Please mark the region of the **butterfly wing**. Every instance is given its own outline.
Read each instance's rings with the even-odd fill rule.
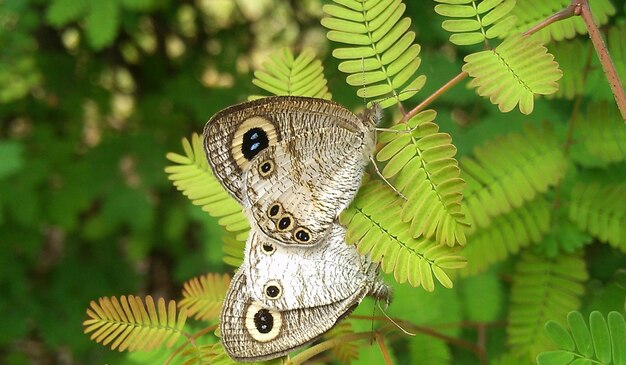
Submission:
[[[221,183],[239,202],[243,202],[243,173],[249,169],[251,161],[265,149],[287,139],[305,132],[331,126],[338,126],[356,131],[360,122],[358,117],[338,104],[328,100],[304,97],[278,96],[261,99],[232,106],[217,113],[206,123],[203,134],[205,151],[209,163],[215,176]]]
[[[371,287],[378,280],[376,270],[368,259],[358,253],[355,246],[344,244],[345,229],[338,224],[334,224],[327,238],[314,247],[285,246],[267,237],[257,229],[252,227],[246,247],[244,269],[247,277],[249,294],[257,301],[268,307],[286,310],[332,304],[344,300],[365,287]]]
[[[256,159],[252,161],[250,170],[245,175],[246,206],[250,207],[248,213],[259,228],[268,236],[285,244],[305,245],[312,246],[324,239],[337,216],[351,201],[359,188],[364,170],[374,146],[374,130],[365,129],[355,132],[344,128],[330,127],[304,133],[282,141],[260,153]]]
[[[275,358],[286,354],[293,350],[310,342],[330,329],[341,319],[349,314],[367,293],[365,288],[342,301],[326,305],[282,311],[266,307],[252,299],[246,289],[246,277],[240,269],[234,276],[224,302],[221,315],[221,341],[226,351],[232,359],[239,361],[258,361]]]

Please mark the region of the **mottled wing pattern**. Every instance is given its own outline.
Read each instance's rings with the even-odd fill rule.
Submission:
[[[366,257],[359,254],[355,246],[344,244],[345,228],[335,223],[327,238],[314,247],[290,247],[278,244],[257,229],[252,228],[246,247],[244,269],[247,277],[249,294],[257,301],[265,305],[280,310],[287,310],[325,305],[341,301],[360,291],[365,287],[373,287],[378,280],[375,266]]]
[[[249,214],[258,227],[267,235],[285,244],[308,245],[315,245],[327,235],[331,225],[338,215],[351,201],[359,188],[364,169],[369,160],[369,156],[373,147],[373,135],[366,132],[357,133],[341,128],[323,128],[284,140],[260,153],[251,164],[251,168],[245,175],[246,206],[249,206]]]
[[[215,114],[206,124],[203,132],[205,152],[213,173],[222,184],[240,203],[244,199],[243,183],[243,175],[249,168],[251,161],[263,150],[281,141],[306,132],[334,126],[357,132],[361,123],[358,117],[340,105],[327,100],[304,97],[276,96],[234,105]]]
[[[240,269],[233,278],[222,309],[221,324],[222,344],[231,358],[238,361],[259,361],[279,357],[313,340],[334,326],[336,322],[349,314],[358,304],[366,294],[366,289],[354,293],[344,300],[327,305],[322,305],[304,309],[281,311],[265,307],[251,298],[246,289],[246,277]]]

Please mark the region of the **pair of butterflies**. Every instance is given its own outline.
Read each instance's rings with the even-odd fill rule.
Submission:
[[[333,101],[303,97],[270,97],[236,105],[219,112],[208,121],[204,129],[204,148],[214,174],[228,192],[242,205],[251,227],[245,250],[244,261],[232,280],[222,308],[221,319],[222,344],[230,357],[239,361],[256,361],[279,357],[317,338],[350,313],[367,294],[389,300],[389,289],[377,276],[377,267],[344,242],[345,229],[337,223],[338,214],[350,203],[359,187],[364,170],[375,148],[375,126],[381,115],[380,109],[375,107],[358,116]]]

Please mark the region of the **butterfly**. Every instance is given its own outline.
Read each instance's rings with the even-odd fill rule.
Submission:
[[[324,240],[337,216],[353,199],[360,185],[363,173],[375,147],[376,125],[381,117],[381,109],[377,106],[365,110],[362,115],[357,115],[337,103],[328,100],[305,97],[285,96],[276,96],[238,104],[220,111],[207,122],[203,134],[206,156],[215,176],[226,189],[243,207],[252,225],[257,227],[268,236],[286,245],[312,246]]]
[[[315,246],[303,248],[281,245],[252,227],[247,244],[244,262],[232,279],[221,313],[221,326],[222,344],[229,356],[238,361],[257,361],[279,357],[315,339],[330,329],[339,321],[351,313],[367,294],[389,302],[391,294],[390,290],[377,275],[377,266],[357,252],[356,247],[344,243],[345,228],[334,222],[328,239]]]

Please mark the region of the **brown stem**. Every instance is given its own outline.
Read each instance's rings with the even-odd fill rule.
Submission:
[[[421,111],[440,96],[453,87],[469,75],[463,71],[452,79],[442,86],[436,91],[425,99],[419,104],[414,108],[407,113],[405,113],[399,123],[405,123]]]
[[[574,0],[577,14],[581,15],[588,31],[589,36],[593,44],[602,66],[603,70],[608,81],[623,120],[626,124],[626,95],[620,79],[618,75],[613,62],[609,54],[605,43],[597,26],[594,21],[589,7],[588,0]]]
[[[545,19],[533,27],[524,32],[523,35],[526,36],[531,35],[552,24],[558,21],[563,20],[576,15],[575,10],[575,5],[572,3],[566,8],[556,13]]]
[[[404,326],[412,331],[419,332],[426,335],[440,339],[447,343],[470,351],[476,354],[479,358],[481,357],[480,350],[474,343],[457,338],[448,336],[428,327],[419,326],[407,321],[401,319],[393,318],[393,321]],[[392,323],[390,318],[382,317],[374,317],[354,315],[349,318],[358,319],[362,319],[377,320]]]
[[[390,357],[386,346],[384,342],[384,339],[380,333],[376,332],[375,337],[381,351],[386,365],[392,365],[392,362]]]

